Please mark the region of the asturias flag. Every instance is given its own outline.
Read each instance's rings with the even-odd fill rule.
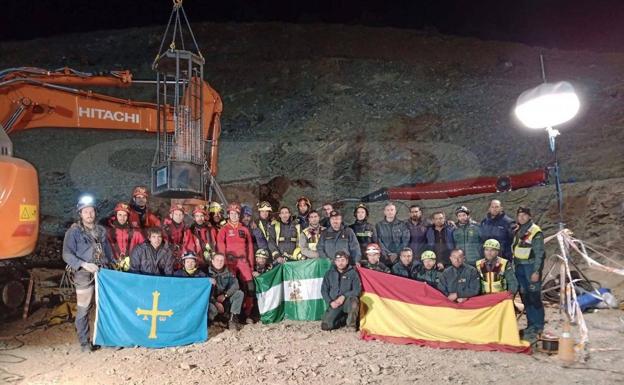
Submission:
[[[103,346],[142,346],[155,348],[182,345],[206,341],[208,336],[207,313],[211,284],[208,278],[184,278],[151,276],[127,273],[110,270],[101,270],[96,277],[96,318],[94,336],[94,343]]]
[[[520,341],[511,294],[505,292],[474,297],[460,304],[452,302],[441,293],[423,282],[419,282],[367,269],[359,269],[363,292],[361,297],[360,320],[361,337],[366,340],[379,340],[402,344],[414,344],[431,347],[478,350],[495,350],[507,352],[530,353],[531,349],[526,341]]]
[[[284,319],[297,320],[320,320],[327,307],[321,295],[321,286],[324,275],[331,266],[331,261],[321,258],[295,262],[288,262],[277,266],[272,270],[254,278],[262,324],[279,322]]]

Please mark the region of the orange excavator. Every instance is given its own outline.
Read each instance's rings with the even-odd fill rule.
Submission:
[[[62,128],[140,131],[158,135],[161,143],[176,146],[180,115],[172,105],[129,100],[93,92],[84,88],[101,87],[127,88],[136,83],[129,71],[115,71],[97,74],[81,72],[67,68],[50,71],[37,68],[17,68],[0,71],[0,187],[0,217],[2,221],[0,228],[0,311],[17,308],[23,303],[26,292],[23,282],[25,275],[12,264],[6,262],[33,253],[39,232],[39,193],[37,172],[33,166],[24,160],[13,157],[12,144],[8,135],[21,131],[39,128]],[[192,146],[202,148],[205,174],[213,181],[217,173],[218,151],[222,105],[221,97],[209,84],[197,77],[188,77],[184,95],[179,95],[179,100],[194,99],[201,104],[202,118],[198,119],[201,138],[197,138],[201,143]],[[167,192],[172,192],[169,197],[198,197],[197,190],[190,193],[174,189],[162,192],[160,196],[167,197]],[[153,81],[140,81],[147,84]]]

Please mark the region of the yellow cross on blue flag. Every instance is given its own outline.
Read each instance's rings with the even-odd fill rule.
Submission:
[[[96,277],[96,317],[93,343],[104,346],[140,346],[156,348],[183,345],[206,341],[208,337],[207,315],[211,284],[209,278],[191,278],[163,277],[135,274],[110,270],[101,270]]]

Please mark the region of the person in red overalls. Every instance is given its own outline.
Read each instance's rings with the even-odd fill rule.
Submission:
[[[228,221],[219,231],[217,237],[217,251],[222,254],[226,255],[228,268],[243,284],[239,286],[245,291],[245,298],[243,307],[247,316],[250,316],[253,308],[253,301],[255,297],[255,290],[252,272],[254,268],[255,262],[253,247],[253,241],[249,229],[240,222],[241,206],[237,203],[231,203],[227,208]]]
[[[209,263],[215,252],[217,233],[215,229],[207,220],[207,211],[205,205],[197,205],[193,211],[193,216],[194,222],[189,229],[190,234],[185,244],[185,251],[193,252],[198,258],[200,267]]]
[[[171,249],[175,264],[175,269],[178,269],[182,267],[181,258],[183,254],[184,248],[190,236],[190,231],[188,227],[184,222],[185,213],[183,205],[178,204],[171,205],[169,217],[164,220],[162,229],[163,231],[163,237]]]
[[[141,229],[145,238],[145,232],[148,228],[161,226],[161,222],[159,218],[149,210],[147,205],[149,194],[147,188],[144,186],[138,186],[133,189],[132,199],[129,205],[129,223],[131,227]]]
[[[110,219],[107,231],[107,236],[113,251],[113,258],[115,262],[115,269],[122,271],[128,271],[130,266],[130,254],[134,247],[144,242],[145,240],[140,230],[131,227],[128,220],[130,208],[127,204],[119,202],[114,209],[115,216]]]

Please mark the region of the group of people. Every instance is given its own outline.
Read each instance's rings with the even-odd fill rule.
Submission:
[[[78,305],[76,328],[83,351],[96,349],[89,340],[88,314],[93,296],[93,274],[103,267],[140,274],[185,277],[208,277],[213,283],[209,307],[209,320],[220,318],[231,328],[238,328],[245,322],[257,322],[258,316],[253,278],[270,270],[277,264],[313,258],[330,258],[334,263],[323,280],[322,295],[329,306],[321,325],[325,331],[345,325],[355,328],[358,319],[360,284],[356,268],[367,268],[425,282],[444,293],[451,301],[462,302],[473,296],[507,290],[514,293],[519,289],[527,311],[528,325],[524,337],[535,337],[543,328],[544,319],[540,283],[544,251],[542,230],[531,221],[531,211],[527,208],[519,207],[516,222],[507,216],[499,200],[491,200],[488,212],[481,223],[473,222],[469,208],[457,207],[455,221],[448,220],[443,211],[436,211],[426,220],[421,206],[411,205],[407,222],[398,219],[396,204],[388,203],[384,209],[384,219],[375,224],[369,223],[369,208],[361,202],[354,210],[354,222],[350,225],[344,224],[342,214],[329,203],[322,204],[322,212],[314,210],[309,198],[299,197],[294,214],[287,205],[280,207],[274,217],[272,205],[265,201],[257,203],[257,218],[250,206],[232,203],[224,210],[218,202],[196,206],[188,213],[183,205],[173,204],[166,218],[160,219],[148,207],[149,194],[147,188],[139,186],[134,189],[131,201],[118,203],[112,215],[97,223],[94,199],[81,199],[76,207],[80,219],[66,232],[62,255],[73,273]],[[187,213],[192,215],[192,223],[187,223]]]

